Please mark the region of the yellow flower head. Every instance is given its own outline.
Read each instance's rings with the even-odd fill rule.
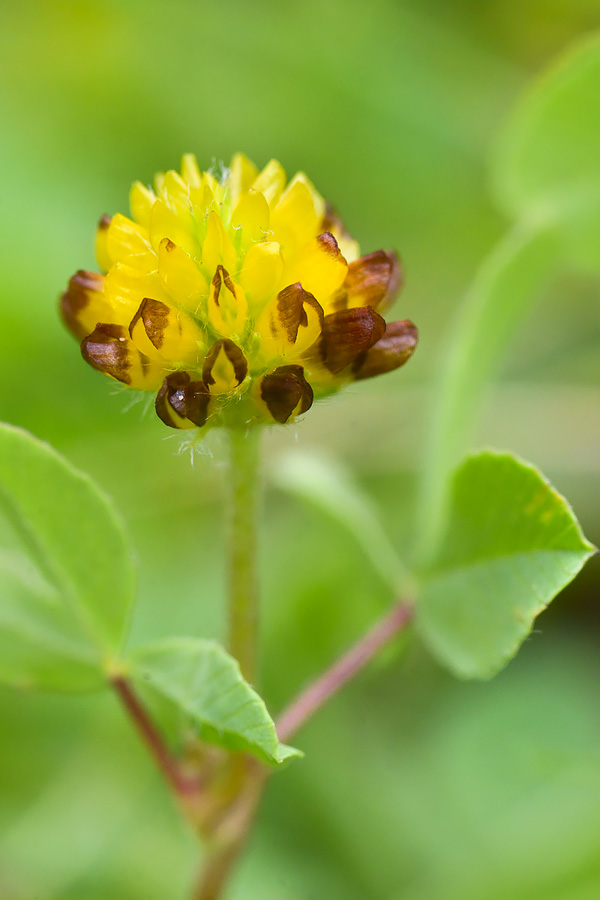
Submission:
[[[366,378],[395,369],[409,358],[417,342],[416,328],[408,321],[387,324],[381,315],[401,285],[401,272],[396,254],[380,251],[359,258],[359,250],[306,176],[299,172],[288,183],[282,166],[274,159],[260,172],[244,155],[236,154],[222,180],[199,170],[194,155],[183,156],[181,170],[158,174],[151,189],[136,181],[130,193],[131,219],[119,213],[100,220],[96,240],[98,262],[105,274],[78,271],[61,298],[62,319],[81,342],[82,355],[90,365],[131,388],[156,392],[156,412],[165,424],[177,428],[289,421],[310,408],[314,397],[333,393],[349,380]]]

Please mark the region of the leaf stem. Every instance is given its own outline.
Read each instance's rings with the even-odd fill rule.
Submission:
[[[413,605],[408,601],[403,599],[396,604],[391,611],[320,676],[294,699],[283,712],[276,723],[279,739],[283,742],[287,741],[326,703],[345,685],[368,664],[380,650],[403,631],[413,618]]]
[[[197,795],[200,786],[197,780],[187,776],[183,773],[177,760],[171,753],[165,742],[163,737],[145,707],[128,680],[120,675],[111,679],[111,684],[142,739],[156,763],[165,780],[176,796],[187,803],[191,798]]]
[[[257,674],[258,622],[257,535],[257,523],[260,487],[259,457],[260,443],[260,429],[256,427],[246,430],[233,428],[229,429],[230,449],[230,467],[229,476],[231,493],[228,572],[229,576],[229,651],[238,660],[244,678],[251,683],[255,682]]]

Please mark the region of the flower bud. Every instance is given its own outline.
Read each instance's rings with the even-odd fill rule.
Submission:
[[[303,172],[288,181],[280,163],[273,159],[261,171],[242,154],[236,154],[221,180],[199,168],[194,155],[184,155],[180,171],[158,173],[149,187],[136,181],[130,192],[130,215],[102,216],[97,230],[96,251],[102,274],[80,271],[74,275],[60,301],[61,318],[81,343],[83,358],[97,370],[131,388],[157,392],[156,413],[169,427],[190,428],[289,422],[311,408],[315,389],[320,398],[335,392],[354,379],[360,380],[395,369],[408,359],[416,347],[417,331],[409,321],[386,325],[381,315],[401,286],[402,274],[397,255],[382,249],[361,257],[358,245]]]

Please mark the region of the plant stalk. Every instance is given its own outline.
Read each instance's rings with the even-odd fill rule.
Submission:
[[[257,679],[258,627],[257,524],[261,484],[259,463],[260,429],[255,427],[247,430],[233,428],[229,429],[230,453],[229,479],[231,495],[229,533],[228,576],[229,600],[228,620],[229,652],[238,660],[243,677],[252,684]]]
[[[232,871],[248,839],[255,815],[270,773],[265,767],[253,760],[248,760],[248,769],[245,784],[231,810],[220,824],[207,848],[205,861],[191,900],[221,900],[224,891],[229,882]]]

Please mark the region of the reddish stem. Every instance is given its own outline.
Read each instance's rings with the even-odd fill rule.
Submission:
[[[293,700],[277,720],[277,733],[282,742],[289,740],[308,720],[348,682],[367,665],[374,656],[388,643],[402,632],[413,618],[413,606],[405,601],[401,601],[378,623],[337,661]]]
[[[199,785],[196,780],[188,777],[183,773],[176,758],[174,758],[166,744],[163,737],[130,683],[126,678],[119,676],[112,679],[111,683],[145,744],[150,752],[166,781],[176,795],[183,799],[188,799],[197,793]]]

